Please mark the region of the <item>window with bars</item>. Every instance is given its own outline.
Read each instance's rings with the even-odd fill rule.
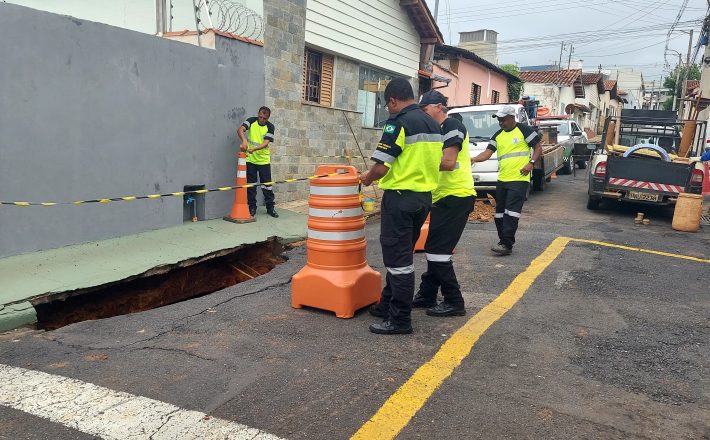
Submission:
[[[331,106],[334,63],[334,57],[329,54],[324,54],[307,48],[304,52],[303,87],[302,94],[302,99],[307,102],[315,103],[326,106]]]
[[[491,102],[492,104],[496,104],[500,102],[500,93],[497,91],[496,90],[492,90],[492,95]]]
[[[470,105],[478,105],[482,102],[480,100],[481,94],[481,86],[475,83],[472,83],[471,86]]]

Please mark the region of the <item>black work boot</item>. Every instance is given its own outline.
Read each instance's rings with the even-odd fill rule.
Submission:
[[[369,329],[372,333],[389,335],[390,334],[409,334],[413,332],[411,325],[412,324],[404,325],[395,324],[390,321],[386,321],[370,325]]]
[[[368,310],[371,315],[380,318],[386,319],[388,316],[389,310],[389,306],[387,305],[383,305],[382,303],[378,303],[371,306],[370,306]]]
[[[427,296],[422,295],[421,293],[417,293],[414,297],[412,301],[411,308],[428,308],[435,307],[437,304],[436,297],[432,298]]]
[[[425,313],[429,316],[437,317],[458,316],[464,316],[466,312],[464,305],[453,305],[444,301],[434,307],[428,309]]]
[[[502,256],[507,255],[511,255],[512,253],[512,247],[505,246],[505,245],[501,243],[497,243],[499,244],[492,246],[491,251],[497,254]]]
[[[273,207],[269,207],[271,208],[267,208],[267,214],[271,216],[271,217],[278,218],[279,216],[278,214]]]

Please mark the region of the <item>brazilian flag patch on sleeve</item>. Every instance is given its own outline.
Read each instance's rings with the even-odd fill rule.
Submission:
[[[391,134],[393,134],[394,133],[396,129],[395,125],[391,124],[386,124],[384,128],[384,133]]]

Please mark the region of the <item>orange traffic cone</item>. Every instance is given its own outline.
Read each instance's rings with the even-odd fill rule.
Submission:
[[[246,164],[246,154],[240,151],[239,155],[237,171],[236,184],[239,188],[235,189],[235,195],[233,205],[229,216],[224,217],[224,220],[236,223],[246,223],[255,221],[255,218],[250,215],[247,200],[247,189],[242,186],[247,185]]]
[[[425,245],[428,235],[430,223],[430,215],[428,215],[421,229],[419,237],[415,244],[414,251],[416,252],[420,252],[424,251]]]
[[[316,175],[330,174],[345,170],[347,173],[311,180],[310,188],[307,251],[307,265],[292,278],[292,307],[297,308],[308,306],[334,312],[338,318],[352,318],[358,309],[379,302],[381,290],[381,275],[366,263],[366,240],[364,231],[365,221],[359,198],[357,169],[351,166],[323,165],[317,168]]]

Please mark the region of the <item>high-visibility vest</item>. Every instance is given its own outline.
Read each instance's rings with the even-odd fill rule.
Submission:
[[[529,182],[532,173],[524,175],[519,171],[529,163],[531,155],[531,149],[527,141],[532,139],[538,134],[534,131],[529,135],[529,139],[526,139],[523,133],[517,125],[513,130],[507,132],[502,130],[496,135],[494,140],[497,148],[497,157],[499,165],[499,171],[498,180],[502,182],[517,181],[524,181]]]
[[[471,163],[469,149],[469,136],[462,123],[458,129],[463,131],[464,137],[461,149],[458,154],[455,169],[451,171],[441,171],[437,188],[433,191],[432,195],[433,203],[447,196],[466,197],[476,195],[473,178],[471,172]],[[449,130],[449,132],[442,132],[443,138],[445,143],[447,136],[456,136],[455,130]]]
[[[439,168],[442,155],[442,139],[440,126],[420,109],[415,103],[404,108],[395,116],[387,121],[383,130],[383,137],[373,155],[372,159],[382,163],[389,168],[387,174],[379,180],[379,187],[386,190],[407,190],[417,192],[430,192],[437,188],[439,176]],[[389,151],[400,150],[395,154],[389,154]]]
[[[253,117],[246,120],[243,125],[248,125],[246,128],[246,135],[248,142],[248,147],[251,148],[260,146],[266,138],[273,142],[273,124],[268,122],[264,125],[259,125],[257,118]],[[270,148],[266,146],[266,148],[258,150],[247,155],[247,162],[260,165],[270,164]]]

